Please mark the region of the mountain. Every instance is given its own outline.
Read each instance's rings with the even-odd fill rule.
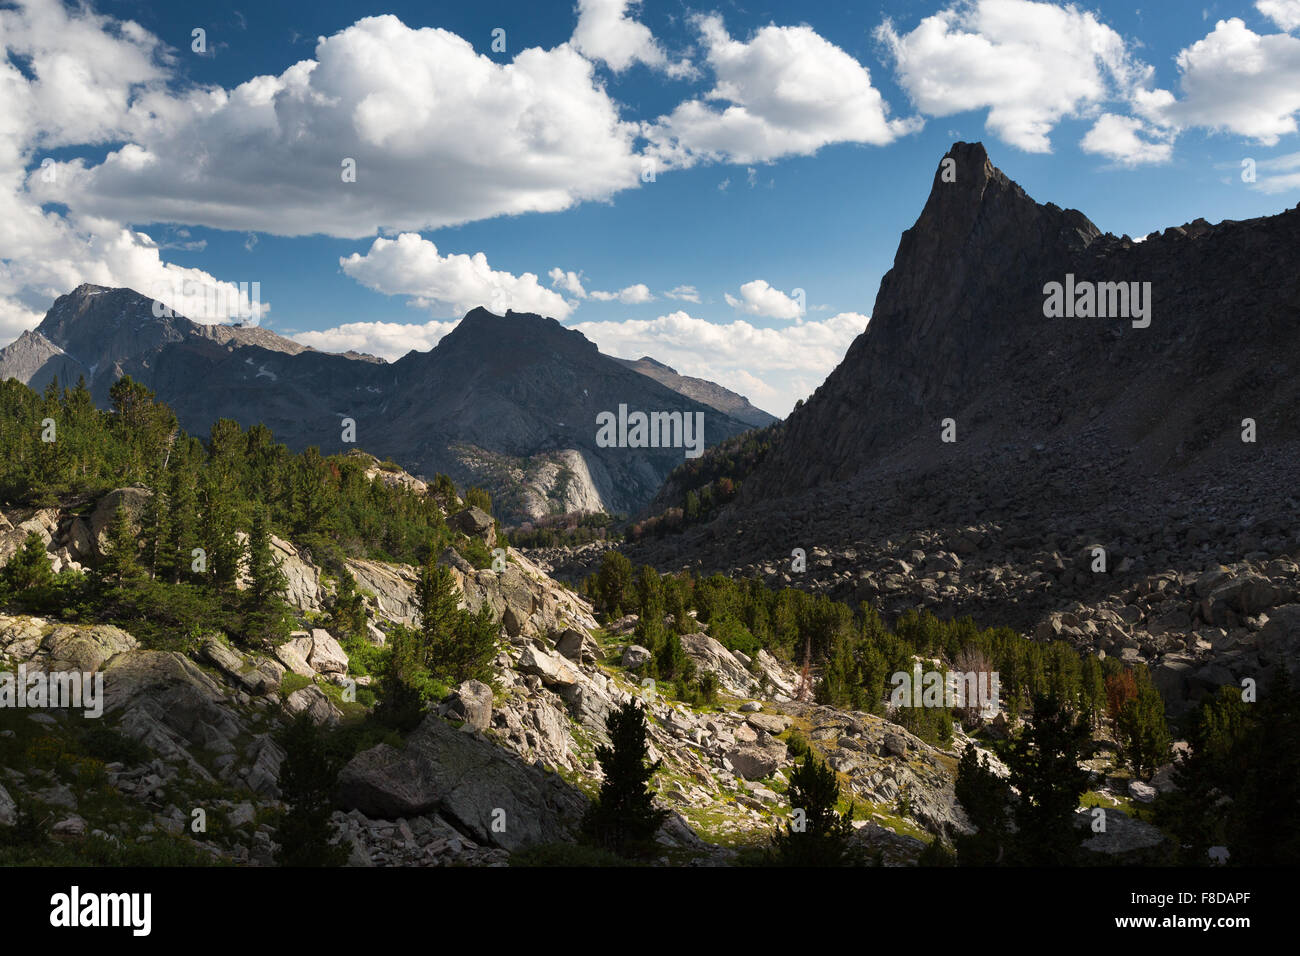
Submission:
[[[68,386],[84,375],[96,401],[105,406],[112,383],[124,373],[147,385],[175,410],[183,428],[205,436],[214,420],[225,416],[246,426],[262,422],[294,449],[317,444],[326,454],[356,446],[343,443],[345,419],[354,422],[356,442],[427,476],[446,472],[458,483],[484,486],[493,493],[499,517],[512,520],[570,511],[636,512],[650,500],[668,473],[688,456],[684,447],[600,447],[596,418],[603,412],[658,412],[703,417],[705,446],[749,429],[748,423],[660,383],[604,355],[580,333],[539,315],[509,312],[503,317],[475,308],[431,352],[411,352],[395,363],[356,354],[338,355],[309,349],[260,327],[200,325],[180,316],[154,316],[154,301],[131,290],[84,285],[57,300],[40,325],[0,352],[0,378],[14,377],[40,389],[54,376]]]
[[[756,428],[762,428],[780,419],[752,405],[748,398],[707,380],[688,376],[682,376],[674,369],[647,356],[636,360],[618,359],[614,360],[643,374],[680,393],[725,413]]]
[[[882,280],[869,326],[818,390],[787,418],[771,449],[746,479],[738,499],[708,525],[635,551],[634,559],[787,578],[792,548],[822,549],[801,583],[897,607],[915,603],[1029,627],[1078,600],[1112,593],[1123,607],[1122,585],[1155,574],[1185,575],[1267,553],[1284,558],[1300,546],[1294,521],[1300,474],[1300,207],[1269,217],[1211,225],[1201,219],[1139,240],[1104,233],[1080,212],[1036,201],[992,164],[981,144],[956,143],[940,163],[920,217],[901,237],[893,266]],[[1148,316],[1051,318],[1053,283],[1076,288],[1108,282],[1126,283]],[[1106,547],[1112,561],[1106,575],[1076,574],[1078,552],[1095,544]],[[1159,627],[1182,634],[1205,619],[1195,607]]]

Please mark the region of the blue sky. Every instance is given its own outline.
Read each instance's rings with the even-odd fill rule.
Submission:
[[[818,385],[868,319],[880,279],[923,204],[938,160],[954,140],[983,140],[994,162],[1038,200],[1080,209],[1104,230],[1137,236],[1202,216],[1212,221],[1273,214],[1300,201],[1300,0],[1067,4],[1010,0],[682,4],[615,0],[507,3],[152,4],[102,0],[83,10],[37,0],[0,7],[0,41],[5,47],[0,133],[0,340],[34,326],[53,298],[83,281],[134,286],[203,321],[230,320],[187,292],[257,281],[264,325],[323,349],[357,348],[391,357],[434,344],[472,304],[544,312],[581,329],[610,354],[653,357],[734,388],[778,415]],[[356,182],[342,182],[343,159],[356,160]],[[1243,181],[1241,162],[1255,160],[1254,182]]]

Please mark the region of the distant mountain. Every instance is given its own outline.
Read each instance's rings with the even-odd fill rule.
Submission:
[[[601,447],[597,440],[597,414],[642,411],[704,416],[704,445],[747,431],[749,423],[663,385],[604,355],[580,333],[538,315],[509,312],[503,317],[475,308],[431,352],[412,352],[392,364],[368,355],[320,353],[259,327],[201,325],[182,317],[154,317],[152,300],[134,291],[85,285],[58,299],[40,325],[0,351],[0,378],[14,377],[40,389],[55,376],[67,386],[84,376],[98,404],[107,405],[110,386],[124,373],[147,385],[175,410],[183,428],[203,436],[218,417],[231,418],[246,426],[262,422],[294,449],[317,444],[326,454],[356,447],[342,442],[344,419],[354,420],[356,444],[427,476],[443,471],[460,484],[477,484],[492,491],[500,516],[509,521],[567,511],[635,512],[648,503],[668,473],[686,457],[684,448]]]
[[[655,380],[679,393],[710,406],[754,427],[760,428],[778,421],[778,418],[752,405],[748,398],[708,380],[681,375],[674,369],[647,356],[634,360],[615,358],[615,360]]]

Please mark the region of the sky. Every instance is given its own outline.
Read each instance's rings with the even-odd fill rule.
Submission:
[[[471,307],[539,312],[580,330],[609,355],[652,358],[734,389],[779,416],[817,387],[868,323],[880,280],[924,203],[938,162],[954,140],[983,141],[994,162],[1039,201],[1080,209],[1103,230],[1136,237],[1203,216],[1212,222],[1274,214],[1300,202],[1300,0],[1065,3],[995,0],[776,3],[583,0],[262,3],[0,0],[0,344],[37,325],[54,299],[83,282],[136,288],[200,322],[253,321],[318,349],[366,351],[394,360],[412,349],[429,350]]]

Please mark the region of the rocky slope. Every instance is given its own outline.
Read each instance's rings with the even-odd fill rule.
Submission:
[[[344,767],[337,784],[335,819],[354,865],[499,865],[529,845],[571,841],[600,775],[593,748],[605,739],[604,717],[634,694],[648,707],[652,756],[664,760],[654,784],[670,818],[658,835],[661,863],[715,865],[733,862],[740,847],[762,845],[784,818],[794,733],[830,762],[857,804],[857,838],[872,857],[892,865],[914,861],[928,839],[969,827],[952,790],[956,758],[968,739],[959,727],[947,750],[930,746],[884,718],[795,701],[796,674],[762,651],[752,659],[718,645],[702,626],[682,642],[697,667],[717,676],[719,703],[699,710],[666,698],[637,673],[647,654],[630,642],[635,616],[599,628],[589,605],[515,550],[503,571],[475,570],[450,549],[444,556],[467,608],[491,607],[502,626],[496,690],[472,680],[459,686],[411,735],[363,749]],[[307,624],[284,644],[261,654],[234,647],[218,634],[204,635],[183,652],[144,648],[126,629],[0,614],[0,670],[67,670],[102,673],[106,696],[102,724],[72,712],[0,708],[0,826],[14,822],[17,796],[61,842],[185,844],[228,863],[270,865],[283,752],[274,735],[290,716],[305,713],[321,725],[348,726],[365,710],[348,692],[371,682],[318,619],[333,587],[308,555],[290,542],[272,543],[289,584],[286,596]],[[45,538],[53,565],[75,569],[97,560],[96,541],[115,513],[149,490],[129,487],[105,496],[86,520],[56,508],[5,516],[0,548],[10,552],[30,530]],[[365,599],[371,643],[382,644],[392,624],[413,622],[415,568],[366,560],[348,561]],[[131,741],[99,761],[42,756],[74,753],[88,722]],[[1133,821],[1126,837],[1088,844],[1099,853],[1122,852],[1160,841],[1152,827]],[[1118,805],[1126,799],[1125,783],[1098,761],[1095,787]],[[374,469],[372,480],[415,482],[410,476]],[[205,830],[194,830],[195,810],[205,811]]]
[[[614,359],[622,364],[651,378],[676,391],[725,413],[756,428],[760,428],[779,420],[774,416],[752,405],[748,398],[707,380],[679,374],[676,370],[646,355],[637,360]]]
[[[315,444],[328,454],[357,446],[343,442],[345,418],[355,422],[353,441],[428,478],[441,471],[460,484],[487,487],[499,503],[497,513],[507,521],[575,511],[635,512],[648,502],[671,469],[685,459],[683,448],[598,447],[596,414],[626,405],[630,411],[703,413],[705,445],[748,430],[749,423],[689,394],[699,388],[671,388],[602,354],[580,333],[537,315],[510,312],[503,317],[475,308],[431,352],[412,352],[393,363],[351,353],[340,355],[310,350],[260,327],[199,325],[183,317],[154,317],[152,300],[133,291],[84,285],[56,301],[39,327],[0,351],[0,379],[14,377],[40,390],[55,376],[67,386],[84,376],[97,403],[107,405],[109,387],[124,373],[144,383],[175,410],[183,428],[202,436],[218,416],[233,419],[246,427],[261,422],[295,450]]]
[[[785,422],[770,452],[744,483],[739,499],[709,525],[628,549],[634,561],[752,574],[877,604],[892,613],[920,605],[944,615],[973,614],[982,624],[1015,626],[1030,636],[1063,626],[1067,635],[1104,652],[1138,656],[1169,671],[1164,687],[1176,712],[1204,687],[1259,672],[1279,656],[1256,642],[1271,620],[1294,606],[1300,543],[1295,489],[1300,478],[1300,380],[1293,370],[1300,337],[1300,207],[1266,219],[1175,227],[1139,242],[1102,233],[1079,212],[1036,202],[991,163],[980,144],[958,144],[949,153],[957,181],[945,182],[940,165],[920,219],[901,239],[894,265],[882,282],[870,325],[821,388]],[[1045,318],[1044,287],[1071,274],[1083,281],[1151,282],[1151,325],[1137,328],[1129,318]],[[1204,605],[1207,580],[1259,583],[1246,603]],[[808,571],[791,572],[792,549],[808,550]],[[1243,441],[1244,419],[1255,422],[1255,441]],[[943,441],[944,419],[951,419],[955,441]],[[1105,565],[1094,571],[1096,547],[1106,550]]]

